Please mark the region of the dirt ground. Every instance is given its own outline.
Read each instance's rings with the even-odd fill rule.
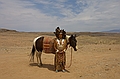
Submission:
[[[33,42],[33,39],[38,36],[43,34],[39,33],[34,33],[14,32],[0,32],[0,79],[120,79],[120,46],[119,39],[120,39],[119,35],[111,36],[111,33],[110,36],[95,36],[85,35],[81,35],[77,37],[78,45],[79,48],[78,51],[73,51],[72,62],[72,64],[70,68],[65,68],[68,70],[65,73],[61,72],[56,73],[54,70],[54,64],[53,66],[54,60],[54,55],[52,54],[47,54],[43,53],[42,56],[43,67],[38,67],[36,63],[36,56],[35,59],[35,63],[29,62],[30,57],[29,56]],[[66,53],[67,55],[67,67],[70,63],[70,49],[68,49]],[[42,36],[46,36],[48,35],[44,35]]]

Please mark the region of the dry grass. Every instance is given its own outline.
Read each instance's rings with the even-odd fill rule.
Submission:
[[[7,31],[3,32],[0,32],[0,79],[34,79],[32,78],[39,79],[47,79],[51,78],[52,79],[120,79],[120,33],[103,33],[79,32],[70,32],[66,34],[77,34],[78,47],[79,47],[78,51],[74,51],[73,54],[72,66],[69,68],[65,68],[70,72],[62,73],[63,72],[55,73],[54,70],[54,55],[52,54],[42,54],[43,67],[38,67],[36,64],[36,57],[35,59],[35,63],[30,63],[29,60],[29,55],[31,51],[31,48],[33,43],[33,39],[38,36],[53,36],[55,35],[51,32],[24,32]],[[66,53],[67,55],[67,65],[69,64],[70,58],[70,49],[68,49]]]

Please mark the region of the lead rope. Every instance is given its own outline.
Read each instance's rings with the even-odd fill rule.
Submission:
[[[69,66],[66,66],[66,68],[69,68],[72,64],[72,46],[71,49],[71,53],[70,62]]]

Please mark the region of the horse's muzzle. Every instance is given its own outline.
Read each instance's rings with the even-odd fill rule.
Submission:
[[[78,49],[77,45],[74,49],[74,51],[77,51]]]

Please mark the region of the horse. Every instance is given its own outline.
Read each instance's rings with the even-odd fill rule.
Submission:
[[[58,38],[53,38],[49,37],[39,36],[40,37],[36,37],[33,42],[32,50],[30,54],[31,56],[30,61],[33,61],[34,63],[34,55],[36,51],[37,62],[38,66],[42,66],[43,65],[42,62],[41,58],[42,52],[47,53],[51,53],[55,54],[54,43],[54,41]],[[77,51],[77,44],[76,35],[69,35],[71,36],[67,35],[66,34],[67,45],[68,47],[68,45],[72,47],[74,50],[75,51]],[[47,39],[47,44],[46,42]]]

